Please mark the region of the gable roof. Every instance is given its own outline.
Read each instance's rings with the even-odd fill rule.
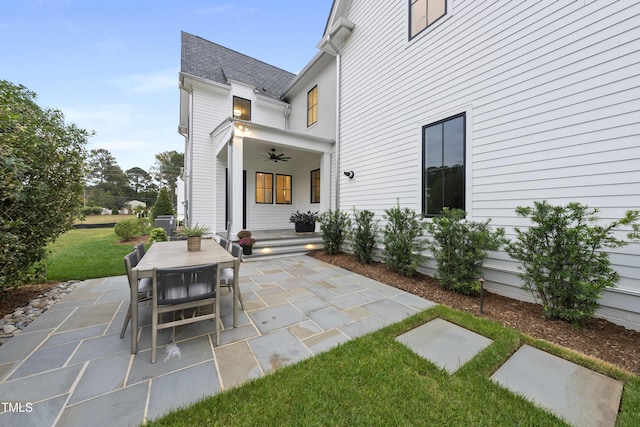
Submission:
[[[259,94],[275,99],[281,99],[289,85],[296,75],[199,37],[182,31],[181,36],[181,72],[223,84],[230,85],[229,80],[235,80],[253,86]]]

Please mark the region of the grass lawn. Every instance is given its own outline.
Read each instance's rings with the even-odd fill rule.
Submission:
[[[49,248],[51,252],[46,261],[47,269],[47,280],[53,281],[82,280],[92,278],[125,275],[123,257],[133,250],[133,244],[120,244],[117,237],[112,228],[95,228],[93,229],[77,229],[71,230],[60,236]],[[84,223],[96,223],[115,222],[134,217],[126,215],[106,215],[104,216],[89,216]]]
[[[187,408],[175,411],[147,425],[154,426],[235,425],[321,426],[328,425],[350,426],[354,425],[373,426],[409,425],[442,426],[558,426],[567,425],[554,416],[495,384],[489,377],[524,342],[626,382],[617,426],[637,426],[640,403],[640,378],[625,373],[609,365],[604,365],[581,355],[531,339],[501,325],[441,306],[437,306],[394,325],[339,346],[332,350],[236,388],[205,399]],[[428,362],[395,340],[397,336],[436,317],[441,317],[495,340],[490,346],[451,376]]]

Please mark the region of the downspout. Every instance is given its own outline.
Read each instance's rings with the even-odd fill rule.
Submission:
[[[340,89],[341,87],[341,56],[339,51],[331,40],[331,35],[327,34],[327,42],[333,49],[336,54],[336,132],[335,141],[336,163],[336,168],[335,175],[336,173],[335,204],[335,211],[339,210],[340,206],[340,105],[341,101],[340,97],[341,93]]]
[[[288,130],[289,128],[289,117],[291,109],[291,107],[289,103],[287,103],[285,107],[284,117],[284,121],[283,125],[285,130]]]
[[[228,153],[227,154],[228,158],[227,177],[226,181],[227,181],[226,206],[229,208],[227,222],[225,225],[228,236],[231,231],[233,224],[233,204],[231,198],[232,193],[233,195],[233,142],[235,134],[235,119],[229,119],[231,123],[231,132],[229,140],[227,144]]]
[[[185,191],[185,217],[186,223],[190,225],[191,211],[192,205],[190,202],[192,199],[192,190],[191,175],[193,164],[193,155],[192,151],[187,151],[188,147],[192,150],[192,144],[190,140],[191,137],[193,104],[193,92],[185,87],[184,82],[184,78],[180,78],[180,89],[185,91],[189,95],[188,107],[187,130],[186,134],[183,135],[185,139],[185,154],[189,153],[188,158],[189,164],[187,169],[187,173],[183,176],[185,186],[187,191]]]

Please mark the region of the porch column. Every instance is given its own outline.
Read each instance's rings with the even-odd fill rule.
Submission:
[[[236,134],[229,145],[229,191],[230,219],[232,223],[231,230],[232,240],[242,228],[243,208],[243,137]]]
[[[328,211],[331,207],[331,173],[332,175],[331,166],[331,153],[327,152],[323,152],[321,157],[320,172],[321,170],[320,195],[320,212]]]

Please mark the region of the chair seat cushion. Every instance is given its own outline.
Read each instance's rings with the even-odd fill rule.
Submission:
[[[151,292],[153,288],[153,279],[151,278],[141,278],[143,279],[139,280],[138,287],[138,292]]]
[[[201,282],[199,283],[193,283],[186,286],[172,287],[165,290],[165,298],[158,300],[159,304],[164,305],[174,305],[207,298],[215,298],[216,293],[214,288],[212,290],[212,283],[205,283]]]

